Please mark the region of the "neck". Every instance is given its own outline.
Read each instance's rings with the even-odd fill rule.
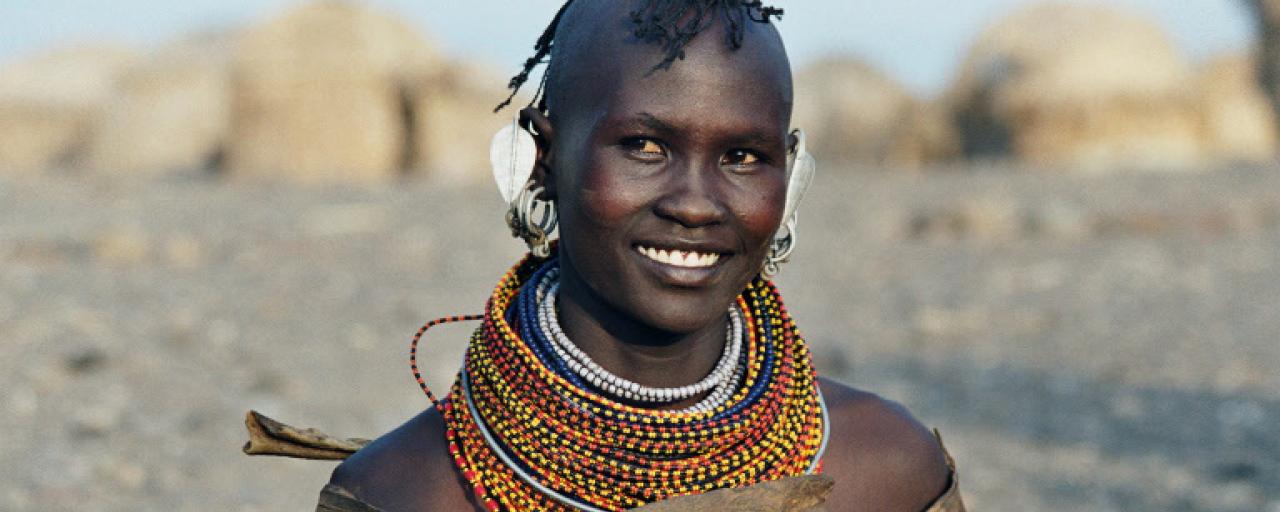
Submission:
[[[712,372],[724,349],[728,318],[727,314],[693,332],[677,333],[653,328],[607,304],[572,272],[561,272],[559,301],[559,322],[569,339],[604,369],[619,376],[643,385],[657,387],[679,387],[697,382]],[[700,400],[700,396],[671,406],[680,407]]]

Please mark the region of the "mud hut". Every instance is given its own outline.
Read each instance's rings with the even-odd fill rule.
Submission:
[[[105,45],[86,45],[58,49],[31,56],[0,69],[0,174],[28,174],[78,164],[96,121],[108,102],[121,72],[137,60],[136,54],[122,47]]]
[[[1274,158],[1279,149],[1276,119],[1266,94],[1259,84],[1255,60],[1250,55],[1230,55],[1212,59],[1199,70],[1197,80],[1204,124],[1206,150],[1214,159],[1247,162],[1264,162]]]
[[[809,136],[811,150],[824,161],[852,163],[900,169],[917,169],[956,157],[958,153],[958,140],[944,109],[935,104],[919,100],[898,83],[866,62],[850,58],[827,58],[806,67],[797,74],[793,125],[804,128]]]
[[[914,100],[904,88],[870,65],[860,60],[845,58],[829,58],[810,65],[797,73],[793,125],[804,128],[809,136],[809,149],[823,160],[878,165],[884,163],[896,129],[914,108]]]
[[[1012,158],[1036,166],[1095,170],[1134,167],[1182,170],[1202,160],[1199,121],[1190,67],[1159,27],[1140,17],[1108,7],[1065,4],[1045,4],[1019,10],[983,32],[970,51],[948,96],[968,156],[980,158]]]
[[[1256,28],[1259,38],[1258,60],[1259,80],[1275,116],[1280,117],[1280,0],[1246,0],[1245,4],[1249,7],[1254,19]]]
[[[412,145],[408,119],[413,113],[405,82],[436,61],[429,44],[414,29],[390,15],[352,3],[323,1],[309,3],[247,31],[237,44],[232,60],[231,132],[226,149],[226,168],[232,174],[302,182],[355,182],[387,179],[410,167]]]
[[[116,95],[98,125],[88,151],[85,166],[99,172],[154,175],[167,172],[211,169],[216,163],[230,127],[230,51],[233,34],[210,34],[186,39],[155,51],[123,74],[119,82]]]
[[[884,165],[894,169],[919,170],[955,162],[961,159],[960,136],[945,105],[938,101],[925,101],[914,102],[899,126],[895,126],[884,159]]]
[[[489,159],[489,143],[494,133],[510,121],[524,103],[516,102],[499,114],[492,111],[507,94],[505,86],[508,80],[495,71],[459,63],[451,63],[440,67],[419,78],[412,89],[413,120],[412,129],[414,168],[444,182],[460,183],[490,180]]]

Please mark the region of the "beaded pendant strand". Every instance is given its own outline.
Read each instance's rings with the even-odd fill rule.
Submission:
[[[704,408],[665,410],[634,406],[583,382],[556,350],[552,336],[539,323],[536,273],[555,272],[555,262],[526,257],[502,278],[488,302],[481,326],[473,334],[462,369],[447,397],[438,403],[422,381],[416,367],[417,342],[429,324],[414,337],[412,352],[415,376],[444,416],[449,453],[480,504],[490,511],[559,510],[623,511],[667,498],[759,483],[818,471],[828,435],[825,409],[807,347],[771,282],[757,277],[737,300],[743,334],[736,370],[723,398]]]

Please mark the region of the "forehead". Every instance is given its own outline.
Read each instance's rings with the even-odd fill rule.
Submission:
[[[663,46],[636,39],[625,9],[596,10],[591,16],[566,17],[553,59],[553,76],[548,82],[548,99],[553,118],[574,118],[581,114],[598,119],[601,114],[612,116],[643,111],[663,118],[692,117],[706,119],[706,115],[753,117],[761,121],[780,122],[784,130],[790,116],[792,93],[790,66],[780,39],[771,24],[747,23],[741,48],[733,49],[719,16],[684,48],[684,57],[664,68],[657,68],[664,55]]]
[[[704,131],[713,133],[760,132],[785,132],[789,124],[791,105],[789,96],[777,80],[762,79],[752,67],[745,65],[735,57],[730,59],[692,59],[680,62],[668,70],[633,73],[621,72],[615,75],[618,79],[611,86],[598,91],[596,105],[591,109],[609,121],[630,120],[642,112],[683,131]]]

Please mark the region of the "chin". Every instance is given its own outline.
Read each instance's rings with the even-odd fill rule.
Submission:
[[[624,297],[620,303],[630,316],[656,330],[676,334],[690,334],[724,322],[727,310],[745,286],[745,282],[740,285],[726,275],[705,287],[685,287],[669,286],[662,282],[644,278],[643,273],[640,282],[632,290],[643,289],[647,291]]]
[[[722,299],[718,297],[694,296],[675,296],[658,298],[646,301],[633,309],[636,318],[656,330],[676,334],[690,334],[724,321],[726,312],[734,298]]]
[[[667,332],[685,334],[701,330],[714,323],[723,321],[727,310],[754,274],[748,275],[748,269],[742,268],[743,259],[737,255],[725,257],[715,265],[702,268],[680,268],[655,262],[643,257],[629,255],[620,262],[623,269],[619,276],[621,287],[611,290],[615,292],[626,290],[632,291],[615,303],[630,311],[631,316],[655,329]]]
[[[575,245],[561,245],[561,271],[571,270],[595,299],[617,314],[658,333],[665,333],[679,337],[721,325],[725,320],[727,310],[757,271],[744,265],[748,258],[741,253],[731,253],[704,267],[682,268],[646,257],[631,244],[617,244],[618,250],[600,251],[599,247],[614,244],[596,244],[597,251],[578,254],[564,250]],[[587,265],[577,265],[580,260]]]

